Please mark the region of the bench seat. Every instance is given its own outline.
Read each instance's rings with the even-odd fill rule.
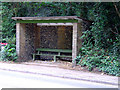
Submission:
[[[59,55],[62,53],[72,53],[72,50],[68,50],[60,49],[48,49],[42,48],[38,48],[36,49],[37,53],[32,54],[33,56],[33,60],[35,60],[35,56],[39,55],[40,56],[53,56],[54,62],[56,62],[56,58],[61,57],[70,57],[71,58],[73,56],[69,55]],[[45,54],[39,52],[52,52],[50,53],[55,52],[58,54],[47,54],[49,53]]]
[[[72,57],[72,56],[60,55],[60,56],[57,57]]]

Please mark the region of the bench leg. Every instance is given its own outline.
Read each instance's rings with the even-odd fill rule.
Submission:
[[[56,62],[56,56],[54,56],[54,62]]]
[[[33,62],[35,59],[35,55],[33,55]]]

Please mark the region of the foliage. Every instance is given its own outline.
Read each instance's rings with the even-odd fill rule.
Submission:
[[[1,55],[0,59],[3,61],[15,61],[17,58],[16,49],[15,40],[16,42],[15,34],[13,37],[9,38],[6,39],[6,40],[8,43],[0,53],[1,53]]]
[[[80,55],[76,57],[77,64],[80,64],[82,66],[87,66],[88,70],[91,71],[94,69],[92,68],[98,68],[100,72],[101,71],[112,75],[120,76],[119,72],[120,70],[120,65],[119,61],[120,59],[118,57],[114,56],[110,55],[112,56],[109,56],[105,53],[107,52],[102,49],[96,48],[92,49],[87,47],[88,48],[82,47],[80,50]]]
[[[99,70],[112,75],[120,76],[119,71],[120,71],[120,67],[119,63],[120,59],[120,28],[118,27],[120,24],[119,19],[120,21],[120,18],[117,12],[116,13],[116,9],[117,7],[118,9],[119,5],[118,3],[114,3],[110,2],[111,3],[94,3],[93,5],[94,7],[89,9],[87,14],[89,15],[88,19],[91,19],[93,22],[90,30],[88,30],[84,31],[82,37],[80,38],[85,40],[84,41],[82,44],[82,48],[80,48],[80,54],[76,59],[79,65],[80,64],[82,66],[87,66],[90,71],[95,68],[98,68]],[[115,8],[114,4],[115,5],[118,6]]]
[[[16,48],[14,47],[17,47],[13,44],[9,44],[5,46],[4,50],[1,51],[1,60],[4,61],[15,61],[17,58],[16,52]]]
[[[3,39],[3,43],[4,41],[7,42],[9,44],[16,44],[16,39],[15,34],[13,37],[9,37],[8,39],[7,35],[5,39]]]
[[[14,13],[12,8],[11,7],[12,5],[5,3],[4,3],[2,7],[3,8],[2,13],[2,38],[5,39],[7,37],[9,37],[15,33],[15,27],[14,29],[15,24],[15,23],[16,22],[11,19],[13,15],[13,13]],[[7,7],[7,5],[8,5],[8,6]],[[9,10],[9,8],[10,8],[10,9]]]

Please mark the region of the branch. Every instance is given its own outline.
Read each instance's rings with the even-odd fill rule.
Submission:
[[[115,32],[111,29],[111,31],[115,34],[119,35],[119,34]]]
[[[118,9],[114,1],[113,4],[118,15],[120,18],[120,14]]]

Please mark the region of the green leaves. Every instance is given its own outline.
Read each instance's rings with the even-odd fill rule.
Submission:
[[[16,50],[16,46],[13,44],[9,44],[5,46],[4,50],[0,52],[1,54],[0,60],[1,59],[3,61],[15,61],[17,58]]]
[[[82,67],[85,66],[86,66],[90,72],[91,70],[92,72],[93,68],[98,68],[100,72],[101,71],[112,75],[119,76],[120,76],[119,72],[120,70],[120,65],[119,61],[120,59],[116,56],[108,56],[104,50],[102,49],[96,48],[92,49],[88,49],[88,48],[83,47],[80,49],[80,53],[78,57],[77,55],[76,62],[77,60],[77,64],[81,65]]]
[[[119,72],[120,70],[119,61],[120,61],[119,57],[120,59],[120,30],[117,26],[119,22],[120,25],[120,22],[117,20],[120,20],[120,18],[118,18],[116,11],[114,9],[113,3],[94,3],[94,7],[88,10],[88,15],[90,16],[87,18],[93,20],[93,22],[90,30],[88,31],[83,32],[83,34],[81,38],[85,40],[84,41],[82,44],[83,46],[83,50],[81,47],[80,51],[81,57],[82,58],[76,59],[81,62],[78,63],[82,66],[87,66],[89,70],[93,70],[91,69],[95,67],[99,68],[99,70],[112,75],[120,76]],[[115,28],[116,26],[116,30]],[[88,48],[90,49],[87,49]]]

